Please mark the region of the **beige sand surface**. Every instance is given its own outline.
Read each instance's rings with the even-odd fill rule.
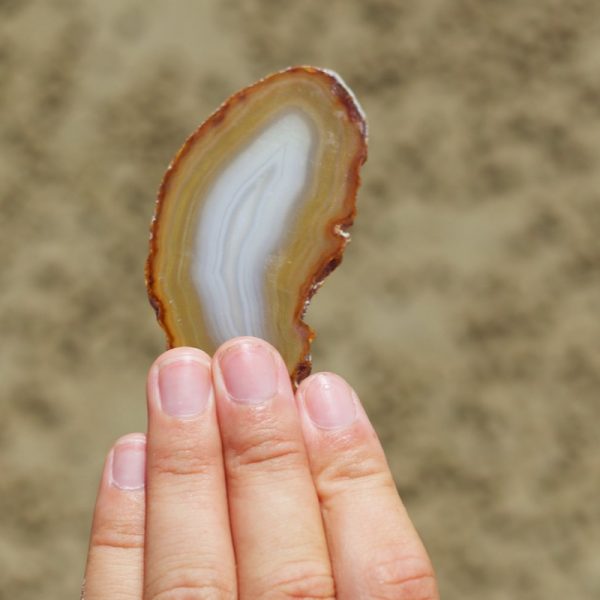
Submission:
[[[401,492],[434,560],[445,600],[600,599],[600,3],[596,0],[445,0],[159,1],[0,0],[0,334],[0,600],[77,598],[98,472],[106,449],[119,434],[145,428],[143,385],[146,368],[165,343],[145,297],[142,270],[155,191],[168,161],[187,133],[230,93],[271,71],[298,62],[337,69],[358,93],[370,120],[370,155],[360,196],[360,214],[345,261],[316,298],[308,318],[320,333],[314,348],[316,368],[339,371],[356,386],[383,440]]]

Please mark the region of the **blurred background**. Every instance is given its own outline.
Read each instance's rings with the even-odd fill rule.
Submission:
[[[403,498],[431,554],[445,600],[588,599],[600,598],[600,4],[595,0],[502,1],[306,0],[302,1],[0,0],[0,286],[0,379],[0,600],[78,598],[96,484],[105,452],[118,435],[145,429],[144,378],[149,365],[165,344],[145,296],[143,270],[155,193],[169,160],[185,138],[227,96],[265,74],[292,64],[312,64],[337,70],[354,89],[369,116],[370,152],[359,197],[359,215],[344,262],[316,297],[307,318],[319,334],[314,346],[315,369],[339,371],[358,389],[382,439]]]

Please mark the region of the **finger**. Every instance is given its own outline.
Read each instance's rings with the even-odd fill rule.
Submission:
[[[310,473],[288,373],[282,359],[270,345],[256,338],[239,338],[221,346],[213,361],[213,373],[220,428],[223,442],[232,530],[238,563],[238,582],[240,598],[287,597],[330,598],[334,596],[334,588],[318,502]]]
[[[102,600],[109,598],[116,600],[139,600],[142,594],[144,527],[145,438],[143,434],[132,434],[119,439],[106,459],[95,508],[82,597],[86,600]]]
[[[146,542],[144,598],[148,600],[206,597],[235,598],[236,578],[233,550],[230,533],[221,446],[212,390],[209,356],[197,349],[182,347],[165,352],[151,368],[148,379],[148,434]]]
[[[401,502],[379,441],[356,395],[344,380],[334,374],[322,373],[310,377],[301,384],[297,392],[297,398],[305,440],[313,476],[319,496],[339,598],[390,598],[408,600],[432,600],[438,598],[437,588],[429,558]]]

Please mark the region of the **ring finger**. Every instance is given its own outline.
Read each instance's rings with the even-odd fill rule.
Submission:
[[[235,597],[236,579],[234,558],[229,527],[222,454],[211,382],[209,357],[197,349],[182,347],[164,353],[151,368],[148,380],[147,503],[144,598]]]

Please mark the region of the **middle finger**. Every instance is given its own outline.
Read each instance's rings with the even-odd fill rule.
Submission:
[[[238,563],[238,585],[240,598],[287,597],[333,598],[335,592],[318,500],[310,472],[297,411],[287,370],[279,354],[268,343],[255,338],[239,338],[224,344],[215,355],[213,372],[216,401],[224,453],[232,534]]]

